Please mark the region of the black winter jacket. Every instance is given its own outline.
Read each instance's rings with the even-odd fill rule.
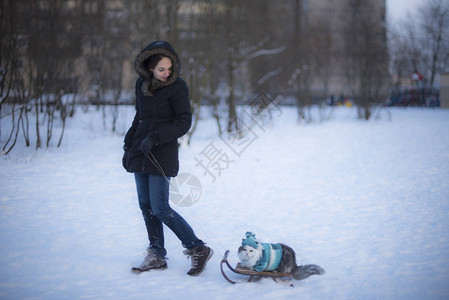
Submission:
[[[154,42],[149,45],[136,57],[135,66],[136,70],[139,75],[135,85],[136,103],[136,112],[133,122],[124,139],[125,147],[124,166],[129,173],[141,173],[174,177],[178,174],[179,169],[178,150],[178,138],[184,135],[190,129],[192,116],[191,112],[188,87],[184,80],[178,76],[180,71],[180,65],[177,55],[169,43],[165,42]],[[150,56],[159,53],[169,56],[172,62],[172,73],[166,82],[155,81],[151,72],[147,71],[146,61]],[[156,144],[147,157],[139,148],[142,140],[149,135]],[[159,170],[158,165],[162,168],[164,174]]]

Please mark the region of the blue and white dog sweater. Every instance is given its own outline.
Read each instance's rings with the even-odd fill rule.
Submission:
[[[262,252],[262,256],[260,260],[256,264],[253,268],[256,271],[273,271],[277,269],[280,263],[282,256],[282,248],[280,244],[260,243],[255,239],[255,234],[250,232],[246,232],[246,239],[243,238],[242,245],[247,245],[257,249],[260,247],[263,247]]]

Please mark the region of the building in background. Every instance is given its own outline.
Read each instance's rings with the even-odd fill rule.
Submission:
[[[178,51],[183,63],[183,76],[189,82],[194,96],[201,98],[214,98],[223,86],[236,93],[235,97],[244,98],[245,93],[253,93],[261,90],[277,95],[292,96],[306,99],[304,103],[309,104],[321,101],[331,95],[364,98],[378,97],[363,89],[367,83],[376,84],[379,89],[389,80],[385,20],[386,13],[385,0],[346,0],[342,1],[322,0],[245,1],[227,0],[206,1],[194,0],[177,1],[115,0],[69,0],[63,1],[32,0],[16,2],[14,11],[17,15],[16,33],[23,42],[24,48],[20,51],[22,64],[30,67],[28,73],[37,76],[32,84],[39,86],[36,90],[47,88],[43,81],[52,82],[54,91],[64,87],[65,92],[74,92],[92,99],[123,98],[127,91],[133,90],[136,75],[133,69],[133,60],[138,51],[150,41],[160,39],[169,40]]]

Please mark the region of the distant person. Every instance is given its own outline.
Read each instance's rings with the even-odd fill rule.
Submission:
[[[341,94],[339,100],[338,101],[338,105],[343,105],[344,103],[345,98],[343,94]]]
[[[193,276],[199,275],[204,269],[208,260],[213,256],[213,250],[197,237],[189,224],[175,211],[169,206],[169,181],[171,177],[177,176],[179,168],[177,139],[187,133],[191,125],[191,112],[188,87],[183,79],[179,77],[180,69],[180,62],[174,48],[166,41],[155,41],[143,49],[137,56],[135,60],[135,68],[139,76],[135,84],[136,104],[136,112],[133,122],[124,139],[124,146],[123,167],[129,172],[134,174],[137,190],[139,206],[142,212],[149,240],[148,254],[140,266],[132,269],[136,272],[147,271],[153,269],[167,269],[166,252],[164,244],[163,224],[173,231],[186,249],[184,253],[190,257],[192,265],[187,274]]]
[[[327,99],[327,102],[329,106],[334,106],[335,98],[333,94]]]

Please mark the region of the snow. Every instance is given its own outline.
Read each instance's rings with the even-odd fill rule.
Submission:
[[[281,107],[272,120],[251,128],[252,139],[246,144],[232,144],[233,149],[217,136],[215,122],[206,111],[189,147],[184,141],[180,150],[181,172],[193,174],[201,181],[201,197],[194,206],[174,208],[192,224],[196,234],[216,251],[204,272],[198,278],[185,275],[191,264],[182,253],[182,247],[174,234],[166,230],[169,269],[135,275],[130,272],[131,267],[141,262],[147,245],[145,228],[138,208],[133,176],[121,168],[123,134],[132,121],[133,111],[127,108],[120,113],[117,135],[103,127],[102,113],[92,110],[86,114],[79,112],[68,123],[62,147],[39,150],[27,149],[21,140],[9,155],[0,157],[0,299],[348,299],[449,299],[449,109],[389,108],[392,118],[366,121],[357,120],[355,108],[337,108],[329,121],[304,124],[297,121],[295,108]],[[326,274],[295,282],[294,288],[277,284],[269,279],[232,286],[222,276],[218,266],[226,249],[231,250],[230,262],[237,263],[237,248],[248,229],[264,242],[283,242],[295,249],[299,264],[318,264],[326,270]],[[205,158],[212,146],[220,156],[221,169],[201,167],[198,161]],[[2,145],[5,140],[8,122],[2,120]]]

